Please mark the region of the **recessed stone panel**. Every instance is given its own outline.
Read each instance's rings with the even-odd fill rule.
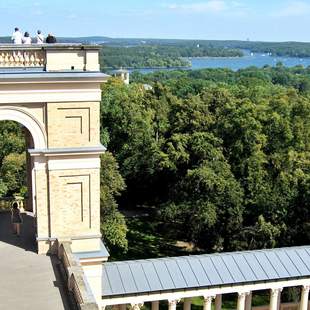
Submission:
[[[99,103],[91,103],[53,104],[51,102],[48,106],[48,143],[50,148],[65,147],[79,147],[95,145],[99,145]]]

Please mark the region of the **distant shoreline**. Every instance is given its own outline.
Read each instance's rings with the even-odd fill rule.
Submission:
[[[156,70],[161,69],[167,70],[165,69],[188,69],[192,67],[192,65],[188,65],[190,66],[182,66],[170,67],[166,66],[154,67],[123,67],[123,69],[128,70],[139,70],[148,69],[152,70],[152,69]],[[103,66],[102,70],[107,70],[114,71],[112,70],[117,70],[120,68],[104,67]]]

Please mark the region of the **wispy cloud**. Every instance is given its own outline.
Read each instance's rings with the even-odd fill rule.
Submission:
[[[212,0],[205,2],[201,2],[186,4],[172,4],[166,5],[168,9],[177,11],[196,12],[200,13],[207,12],[219,12],[224,11],[228,9],[227,5],[225,1],[217,0]]]
[[[302,16],[309,15],[310,13],[310,4],[309,2],[301,1],[291,1],[279,10],[273,13],[272,15],[278,17],[285,17]]]
[[[174,3],[170,4],[166,4],[165,7],[172,11],[186,13],[200,13],[204,14],[209,13],[227,13],[235,15],[238,14],[240,15],[245,13],[249,9],[241,1],[233,0],[209,0],[202,2],[186,3],[180,4]]]
[[[78,18],[78,15],[74,13],[69,13],[67,16],[68,19],[73,20]]]

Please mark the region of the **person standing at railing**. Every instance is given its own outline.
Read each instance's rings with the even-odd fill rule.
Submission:
[[[40,29],[39,31],[38,29],[36,38],[37,42],[35,43],[39,44],[43,44],[44,42],[44,37]]]
[[[49,33],[46,39],[46,43],[52,44],[57,42],[56,37],[53,35]]]
[[[29,32],[25,32],[24,37],[22,39],[22,43],[25,44],[31,44],[32,40],[31,42],[31,38]]]
[[[21,32],[20,32],[19,28],[16,27],[11,39],[12,40],[14,44],[22,44],[22,37],[23,37]]]
[[[13,233],[17,235],[18,237],[20,236],[20,232],[22,221],[23,223],[19,208],[18,202],[14,201],[12,205],[11,217],[11,221],[13,226]]]

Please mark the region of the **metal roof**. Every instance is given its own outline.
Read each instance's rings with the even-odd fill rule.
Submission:
[[[68,80],[77,78],[94,79],[105,79],[109,77],[109,75],[100,72],[86,71],[73,71],[75,70],[67,71],[58,71],[50,72],[30,70],[26,69],[22,70],[11,69],[3,70],[0,67],[0,81],[12,80],[17,79],[38,79],[42,80],[47,79],[53,79],[57,80],[60,79],[64,79]]]
[[[102,294],[103,298],[120,295],[144,294],[152,292],[206,288],[214,286],[235,285],[259,282],[301,278],[310,276],[310,246],[285,248],[214,254],[153,259],[131,261],[115,262],[109,262],[104,264],[102,278],[103,289]]]
[[[106,247],[103,242],[101,242],[100,247],[101,248],[97,251],[83,252],[73,252],[74,256],[80,260],[87,259],[104,258],[108,258],[110,255]]]

